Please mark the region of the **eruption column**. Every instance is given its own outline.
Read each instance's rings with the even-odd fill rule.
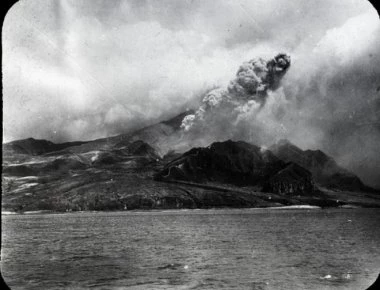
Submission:
[[[281,79],[285,74],[290,66],[290,57],[285,54],[281,53],[267,61],[261,58],[251,60],[242,64],[238,70],[235,78],[230,83],[227,89],[215,89],[209,92],[202,100],[202,104],[195,113],[187,116],[183,120],[181,126],[184,131],[188,131],[198,124],[200,125],[205,122],[214,115],[235,113],[235,116],[239,112],[246,111],[246,107],[255,105],[260,107],[264,106],[268,95],[268,90],[275,90],[279,87]]]

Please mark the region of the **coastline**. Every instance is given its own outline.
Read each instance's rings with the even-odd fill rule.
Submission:
[[[346,210],[367,208],[368,207],[352,206],[326,207],[322,207],[310,205],[291,205],[287,206],[282,206],[260,207],[243,207],[239,208],[229,207],[221,207],[199,208],[179,208],[157,209],[144,209],[122,210],[116,210],[112,211],[108,210],[93,211],[95,210],[83,211],[70,211],[66,212],[49,210],[41,210],[21,212],[3,211],[1,213],[2,216],[24,215],[28,215],[65,214],[84,214],[93,213],[97,214],[106,213],[114,213],[135,214],[140,213],[144,214],[151,213],[161,213],[165,214],[178,213],[190,213],[197,212],[201,211],[206,213],[209,212],[217,212],[221,211],[226,212],[250,212],[257,211],[261,212],[266,211],[298,210],[303,211],[313,210],[335,209]],[[374,207],[370,209],[375,209],[378,207]]]

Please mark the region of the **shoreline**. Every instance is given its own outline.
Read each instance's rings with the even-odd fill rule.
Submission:
[[[226,207],[204,208],[189,208],[147,209],[118,210],[112,211],[102,210],[96,211],[92,210],[86,211],[70,211],[66,212],[49,210],[41,210],[21,212],[6,211],[2,211],[1,214],[3,216],[22,215],[61,214],[76,214],[99,213],[182,213],[189,213],[199,211],[206,211],[204,212],[213,211],[240,211],[267,211],[294,210],[300,210],[304,211],[309,210],[337,209],[345,210],[366,208],[368,207],[352,206],[326,207],[322,207],[310,205],[290,205],[288,206],[262,207],[244,207],[240,208]],[[371,207],[372,209],[376,209],[378,207]]]

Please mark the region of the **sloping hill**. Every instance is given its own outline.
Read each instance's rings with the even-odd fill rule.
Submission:
[[[281,140],[269,148],[276,156],[286,162],[293,162],[309,170],[313,175],[316,182],[322,186],[344,190],[349,190],[353,191],[358,190],[364,190],[368,189],[356,175],[341,167],[336,163],[334,159],[319,150],[303,150],[286,140]]]
[[[58,144],[46,140],[40,139],[29,138],[27,139],[18,140],[3,144],[3,151],[7,154],[18,154],[39,155],[50,152],[62,150],[68,147],[81,145],[87,143],[86,141],[67,142]]]
[[[83,153],[95,150],[107,150],[116,147],[122,147],[139,140],[150,144],[156,151],[160,151],[160,146],[158,145],[162,142],[165,143],[165,140],[179,130],[183,118],[187,115],[193,113],[193,111],[186,111],[167,120],[132,132],[110,137],[97,139],[90,141],[78,141],[61,143],[57,144],[47,140],[30,138],[21,140],[18,140],[3,144],[3,159],[8,160],[14,160],[19,154],[36,156],[44,154],[54,155],[58,155],[66,153]],[[163,154],[167,152],[159,152]]]

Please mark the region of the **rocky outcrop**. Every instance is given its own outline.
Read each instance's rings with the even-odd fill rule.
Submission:
[[[289,163],[286,167],[275,174],[264,184],[263,190],[267,192],[271,192],[283,195],[289,194],[290,195],[310,195],[310,193],[315,191],[315,188],[311,173],[309,171],[294,163]]]

